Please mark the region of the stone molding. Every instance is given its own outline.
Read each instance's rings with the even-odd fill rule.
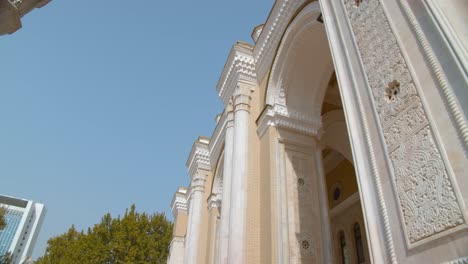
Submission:
[[[254,60],[252,56],[252,51],[253,47],[249,44],[242,42],[237,42],[232,48],[227,60],[220,78],[217,85],[217,90],[220,97],[226,106],[237,85],[238,81],[242,81],[249,82],[253,84],[257,83]]]
[[[468,122],[466,117],[461,109],[457,99],[454,94],[453,89],[449,84],[439,61],[436,57],[427,38],[408,4],[407,1],[399,0],[399,4],[417,37],[418,41],[417,42],[424,52],[424,54],[429,62],[432,71],[442,90],[443,97],[448,107],[449,111],[455,122],[456,127],[464,145],[465,152],[468,152]],[[439,26],[444,27],[444,32],[451,40],[451,45],[454,45],[454,53],[458,55],[461,54],[465,55],[457,38],[453,35],[451,31],[447,30],[448,26],[442,19],[436,19]],[[429,5],[433,12],[441,12],[436,3],[431,0],[425,0]],[[466,62],[462,58],[458,62],[462,64],[466,68]]]
[[[278,127],[296,131],[301,133],[319,138],[321,134],[321,130],[322,124],[320,119],[316,120],[307,115],[284,105],[276,104],[273,106],[267,105],[257,121],[257,133],[261,138],[268,128],[270,126]]]
[[[178,213],[187,211],[187,199],[186,197],[187,193],[187,189],[183,187],[179,187],[175,194],[174,195],[171,204],[172,213],[175,219],[177,217]]]

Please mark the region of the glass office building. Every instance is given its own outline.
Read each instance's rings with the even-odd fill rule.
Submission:
[[[22,263],[28,260],[31,256],[43,218],[45,214],[45,208],[43,204],[38,203],[28,200],[20,199],[12,197],[0,195],[0,206],[7,210],[4,216],[6,224],[5,228],[0,231],[0,255],[3,255],[9,252],[13,255],[13,263]]]

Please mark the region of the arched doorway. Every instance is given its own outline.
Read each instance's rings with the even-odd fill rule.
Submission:
[[[353,156],[347,131],[347,126],[339,88],[324,26],[321,20],[321,13],[318,3],[311,3],[302,9],[288,27],[276,55],[270,75],[266,97],[267,109],[259,120],[259,127],[268,117],[275,125],[278,139],[276,180],[277,216],[278,257],[280,263],[371,263],[367,242],[367,231],[361,205],[358,183],[355,173]]]

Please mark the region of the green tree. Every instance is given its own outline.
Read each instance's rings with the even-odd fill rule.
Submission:
[[[6,253],[2,256],[0,256],[0,264],[9,264],[13,263],[12,254],[9,252]]]
[[[101,222],[97,224],[92,228],[88,228],[87,232],[78,232],[73,225],[66,233],[48,240],[48,244],[45,255],[37,260],[35,263],[40,264],[86,264],[103,263],[107,264],[122,263],[165,263],[168,256],[168,251],[172,233],[172,223],[166,218],[164,214],[158,213],[150,215],[137,212],[133,204],[130,209],[127,209],[123,217],[118,216],[114,218],[108,213],[102,217]]]
[[[5,213],[6,213],[6,209],[4,207],[0,206],[0,230],[2,230],[6,225],[6,221],[4,217]]]

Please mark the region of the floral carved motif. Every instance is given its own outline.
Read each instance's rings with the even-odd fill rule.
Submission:
[[[382,126],[389,156],[393,165],[394,179],[409,243],[414,243],[460,225],[465,222],[444,162],[435,141],[423,106],[396,39],[391,29],[380,2],[376,0],[368,1],[359,1],[359,6],[355,0],[345,0],[344,3],[361,56],[373,97],[375,106]]]

